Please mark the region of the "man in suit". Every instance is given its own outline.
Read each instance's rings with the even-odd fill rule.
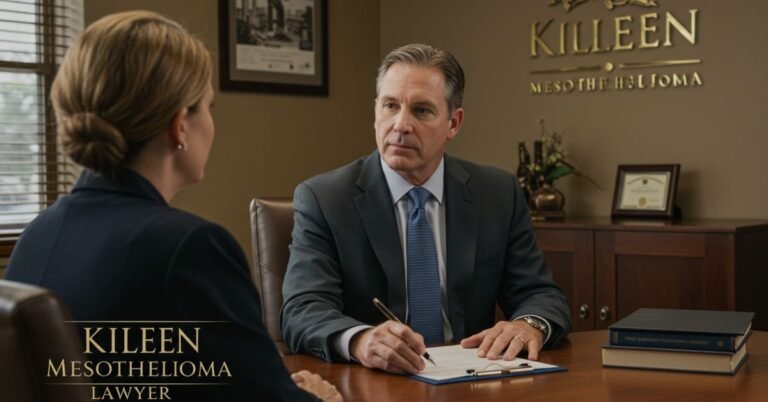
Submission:
[[[391,51],[379,68],[375,113],[376,151],[348,165],[305,181],[297,187],[294,196],[295,221],[291,254],[283,288],[282,329],[290,348],[332,361],[356,361],[368,367],[399,373],[416,373],[425,367],[421,357],[427,344],[461,341],[463,347],[477,347],[479,357],[511,360],[524,348],[535,361],[542,346],[555,346],[569,331],[570,307],[563,293],[554,283],[536,243],[524,197],[515,177],[501,170],[468,162],[445,154],[446,143],[458,134],[465,114],[462,105],[464,78],[460,64],[450,53],[425,45],[408,45]],[[404,324],[386,320],[371,302],[375,296],[384,302]],[[508,319],[494,325],[495,307],[498,303]]]

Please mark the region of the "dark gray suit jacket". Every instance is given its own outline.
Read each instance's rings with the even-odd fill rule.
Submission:
[[[390,192],[380,164],[379,152],[375,152],[346,166],[310,179],[299,185],[294,194],[295,223],[288,267],[283,286],[284,302],[281,318],[284,337],[290,349],[328,360],[338,359],[332,344],[332,336],[354,326],[365,324],[375,325],[386,320],[371,302],[374,297],[381,299],[403,321],[405,317],[406,303],[405,273],[402,248]],[[448,305],[444,307],[451,323],[455,341],[493,326],[497,302],[507,317],[532,314],[549,319],[554,331],[547,346],[555,345],[567,334],[570,324],[570,309],[566,297],[555,284],[536,243],[524,197],[515,177],[499,169],[479,165],[445,155],[444,199],[446,211],[446,286]]]

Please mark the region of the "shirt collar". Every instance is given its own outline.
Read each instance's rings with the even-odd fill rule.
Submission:
[[[384,175],[392,197],[393,204],[395,204],[415,186],[408,182],[401,176],[387,165],[380,156],[380,161]],[[444,158],[441,158],[440,164],[432,175],[421,187],[427,189],[438,202],[442,205],[444,188]]]

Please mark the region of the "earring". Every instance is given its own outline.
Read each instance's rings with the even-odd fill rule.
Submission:
[[[185,151],[188,150],[188,147],[186,143],[179,143],[176,148],[178,149],[176,150],[181,150]]]

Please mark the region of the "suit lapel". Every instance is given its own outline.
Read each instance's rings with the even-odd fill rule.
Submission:
[[[356,184],[363,192],[354,199],[356,208],[375,254],[383,269],[388,282],[387,306],[404,322],[405,320],[406,305],[405,272],[403,261],[403,253],[394,208],[388,186],[381,167],[379,153],[374,151],[363,163],[360,175]]]
[[[447,313],[451,322],[454,335],[454,341],[459,340],[467,336],[464,326],[468,293],[467,290],[472,280],[474,268],[478,227],[479,205],[476,192],[471,185],[469,173],[452,157],[445,155],[445,181],[444,185],[446,209],[446,236],[447,250],[446,264],[448,311]]]

